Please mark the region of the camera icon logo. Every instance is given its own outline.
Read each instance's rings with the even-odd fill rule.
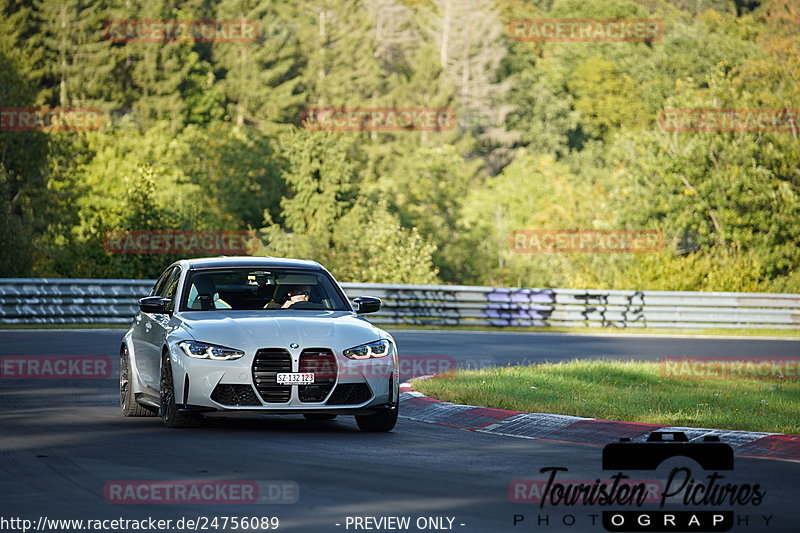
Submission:
[[[622,438],[617,442],[607,444],[604,448],[602,454],[602,469],[607,470],[655,470],[663,461],[672,457],[687,457],[694,460],[705,470],[734,470],[734,452],[731,445],[720,442],[719,436],[704,436],[702,442],[690,442],[685,433],[680,431],[670,432],[663,432],[655,431],[650,434],[644,443],[633,443],[630,438]]]

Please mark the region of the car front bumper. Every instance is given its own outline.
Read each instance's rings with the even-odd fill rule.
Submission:
[[[397,356],[394,346],[386,357],[361,360],[352,360],[330,349],[321,349],[328,352],[323,372],[314,373],[323,380],[312,385],[278,385],[275,377],[278,372],[293,372],[308,371],[308,350],[294,350],[283,348],[264,348],[235,360],[219,361],[189,357],[177,346],[170,347],[176,403],[181,411],[212,412],[216,411],[237,412],[256,412],[278,414],[324,413],[329,414],[370,414],[395,407],[398,399],[399,383]]]

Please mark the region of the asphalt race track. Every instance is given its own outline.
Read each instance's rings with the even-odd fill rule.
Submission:
[[[665,481],[673,468],[688,466],[697,498],[726,483],[729,497],[717,505],[676,501],[646,502],[643,506],[538,504],[531,485],[514,481],[524,479],[547,480],[540,468],[559,467],[557,479],[608,480],[617,472],[602,471],[600,447],[496,436],[403,419],[391,434],[362,434],[349,417],[315,424],[294,416],[215,420],[200,429],[166,429],[158,418],[123,418],[119,411],[115,368],[108,377],[96,379],[0,379],[0,516],[32,521],[0,522],[0,531],[22,531],[22,524],[43,531],[78,531],[75,525],[60,528],[47,522],[54,519],[84,519],[83,531],[237,531],[259,529],[269,521],[256,520],[256,528],[232,527],[232,517],[278,517],[278,531],[306,532],[373,531],[553,532],[605,531],[601,524],[603,511],[711,511],[730,514],[734,531],[797,532],[800,528],[796,507],[800,462],[736,458],[734,469],[713,480],[696,464],[673,457],[654,471],[627,472],[634,480]],[[454,361],[460,366],[563,360],[575,357],[636,358],[734,356],[771,357],[800,355],[800,342],[794,340],[605,337],[539,334],[415,331],[393,331],[403,357]],[[0,331],[0,356],[114,356],[123,330],[49,331]],[[165,503],[163,493],[139,492],[120,504],[119,496],[130,481],[166,485],[216,484],[217,492],[200,503]],[[167,526],[150,528],[106,522],[91,530],[89,520],[172,520]],[[243,503],[233,490],[218,492],[233,481],[236,487],[256,487],[265,502]],[[705,528],[711,517],[695,513]]]

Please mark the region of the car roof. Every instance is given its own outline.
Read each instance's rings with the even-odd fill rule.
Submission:
[[[300,268],[316,270],[325,270],[322,266],[315,261],[285,258],[244,256],[225,256],[221,257],[216,257],[189,259],[180,262],[191,270],[211,268],[238,267],[245,267],[270,268],[279,267]]]

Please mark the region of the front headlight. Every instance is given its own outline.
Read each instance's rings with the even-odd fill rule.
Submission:
[[[382,340],[376,341],[351,348],[345,349],[342,353],[347,357],[353,359],[363,359],[384,357],[389,354],[391,342],[383,338]]]
[[[243,351],[231,348],[195,341],[188,340],[186,341],[181,341],[178,345],[188,357],[201,359],[224,360],[231,360],[240,358],[244,355]]]

